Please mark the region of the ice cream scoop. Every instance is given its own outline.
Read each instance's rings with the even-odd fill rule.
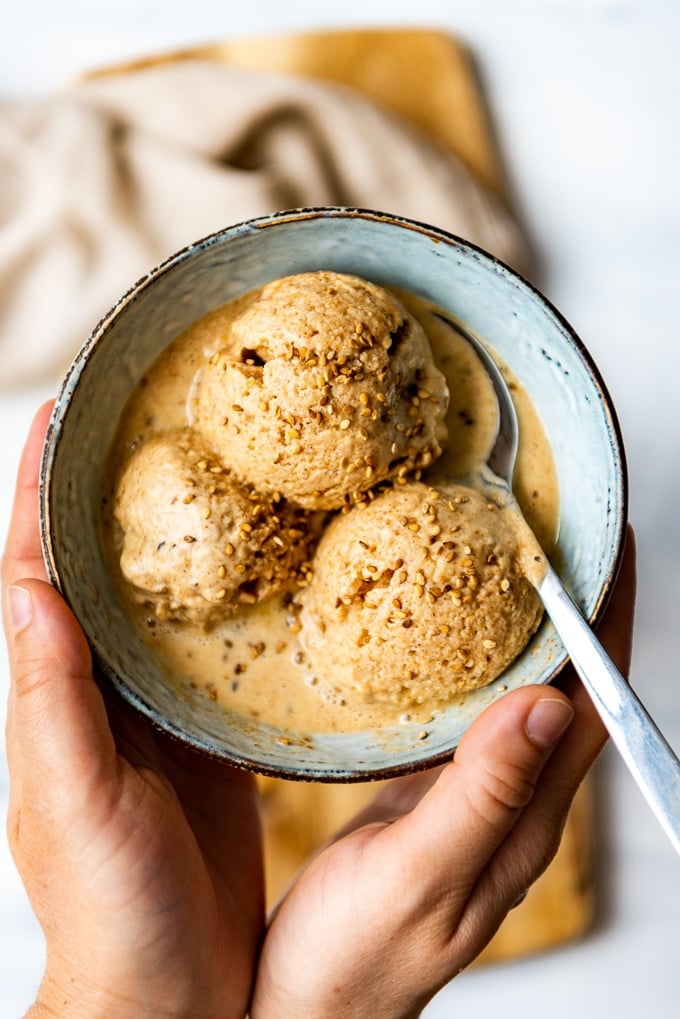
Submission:
[[[236,481],[226,468],[207,453],[197,437],[186,431],[147,440],[134,451],[122,472],[116,495],[114,513],[120,533],[120,568],[134,600],[149,606],[156,618],[208,623],[242,605],[266,600],[290,582],[300,578],[310,539],[305,512],[265,497]]]
[[[522,572],[517,539],[503,514],[483,494],[471,488],[455,484],[433,486],[415,481],[386,489],[367,505],[337,515],[322,537],[313,560],[310,581],[297,597],[302,606],[300,639],[316,675],[327,681],[338,694],[407,708],[419,704],[447,703],[456,696],[489,684],[514,660],[526,645],[542,617],[542,605]]]
[[[312,509],[334,509],[363,500],[366,491],[382,480],[415,474],[438,457],[446,437],[445,417],[449,393],[444,376],[435,365],[425,331],[393,293],[359,277],[335,272],[319,271],[284,277],[262,287],[228,328],[223,347],[213,355],[198,381],[195,407],[196,425],[219,456],[243,480],[264,492],[278,492],[298,505]]]

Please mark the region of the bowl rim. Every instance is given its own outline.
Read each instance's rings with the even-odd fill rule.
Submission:
[[[606,414],[611,432],[621,508],[615,533],[615,555],[603,580],[600,594],[588,618],[591,627],[600,620],[609,603],[623,559],[629,515],[629,490],[628,465],[621,426],[611,395],[600,371],[584,342],[564,315],[536,285],[501,259],[473,242],[440,227],[396,214],[361,207],[330,205],[287,209],[243,220],[212,232],[186,245],[158,263],[128,287],[96,324],[73,358],[58,389],[41,453],[38,493],[41,549],[49,581],[67,599],[60,574],[53,532],[50,495],[52,471],[61,434],[70,411],[73,393],[87,371],[92,351],[106,335],[110,326],[127,307],[135,302],[160,278],[191,257],[194,252],[207,250],[239,235],[289,223],[319,219],[366,220],[390,225],[420,233],[434,240],[466,249],[489,267],[519,283],[556,321],[582,360]],[[455,750],[437,751],[416,760],[371,769],[326,767],[313,773],[307,768],[298,768],[293,760],[285,767],[270,766],[245,757],[236,751],[213,748],[189,735],[179,726],[156,710],[93,650],[94,673],[103,675],[126,700],[169,735],[207,755],[246,770],[275,777],[308,781],[358,782],[388,779],[431,768],[450,760]],[[544,683],[552,683],[570,663],[566,655],[545,678]]]

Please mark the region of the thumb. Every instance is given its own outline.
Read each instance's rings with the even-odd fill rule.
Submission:
[[[444,881],[454,902],[464,903],[481,873],[515,825],[532,798],[537,780],[552,751],[573,718],[574,712],[568,699],[556,690],[533,686],[514,691],[489,707],[472,726],[462,741],[452,763],[448,765],[414,811],[394,826],[405,843],[418,845],[421,868],[429,869],[435,884]],[[429,836],[414,841],[411,826]]]
[[[77,621],[59,594],[47,583],[36,580],[22,580],[6,589],[6,616],[11,678],[7,732],[7,750],[11,778],[19,782],[23,791],[29,786],[42,791],[54,785],[75,793],[83,776],[101,774],[101,767],[111,767],[115,760],[115,749],[102,698],[93,678],[90,651]]]

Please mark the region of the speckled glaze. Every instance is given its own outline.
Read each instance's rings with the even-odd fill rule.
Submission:
[[[46,440],[41,471],[41,531],[47,570],[81,622],[101,673],[134,705],[156,724],[195,747],[246,768],[283,777],[332,781],[366,780],[400,774],[447,760],[478,713],[508,689],[553,679],[566,662],[565,651],[550,622],[546,619],[524,653],[496,682],[443,710],[428,728],[428,740],[419,739],[420,724],[342,735],[286,732],[228,713],[201,697],[194,698],[168,680],[119,602],[101,551],[97,524],[102,474],[119,416],[129,393],[165,345],[205,312],[271,279],[293,273],[321,269],[354,273],[382,284],[403,288],[437,303],[462,320],[494,347],[527,389],[544,422],[556,459],[562,501],[557,567],[573,597],[592,622],[602,613],[620,562],[627,515],[627,487],[624,451],[614,409],[596,367],[571,327],[539,292],[498,260],[458,238],[428,226],[373,211],[325,208],[281,213],[229,227],[179,252],[138,282],[99,324],[72,364],[59,393]]]

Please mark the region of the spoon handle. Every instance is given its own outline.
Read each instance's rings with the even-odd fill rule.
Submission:
[[[573,665],[585,686],[612,739],[658,820],[676,849],[680,854],[680,762],[651,717],[605,651],[552,568],[548,567],[547,575],[538,586],[538,592],[569,655]]]

